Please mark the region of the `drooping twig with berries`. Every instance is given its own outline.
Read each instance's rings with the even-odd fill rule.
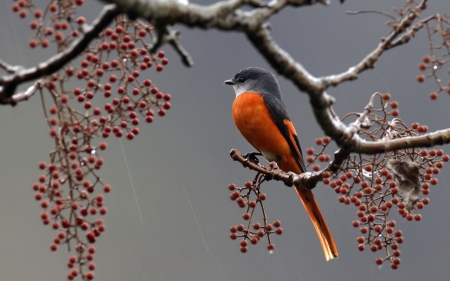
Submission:
[[[154,69],[153,75],[162,71],[169,62],[164,52],[152,48],[154,39],[153,26],[138,20],[130,20],[113,5],[106,6],[96,20],[88,27],[85,17],[77,15],[77,8],[84,1],[55,2],[51,1],[45,9],[41,10],[30,1],[20,0],[13,5],[13,10],[25,19],[30,12],[34,17],[30,24],[31,29],[36,31],[29,44],[30,49],[55,48],[57,54],[36,67],[28,68],[10,65],[0,60],[0,67],[10,74],[1,78],[0,98],[2,103],[13,105],[36,94],[40,94],[44,115],[49,127],[49,134],[55,145],[49,156],[49,160],[40,162],[38,166],[42,173],[33,187],[34,196],[43,210],[40,217],[44,225],[49,225],[57,232],[50,246],[52,252],[65,245],[72,254],[68,261],[69,272],[67,278],[71,280],[78,276],[85,280],[93,279],[96,266],[94,262],[95,244],[107,227],[102,218],[107,212],[105,196],[113,187],[102,179],[100,172],[105,162],[101,155],[108,147],[107,140],[113,136],[132,140],[138,135],[143,121],[151,124],[156,116],[164,117],[171,106],[171,94],[161,92],[149,78],[149,72]],[[37,78],[36,82],[23,92],[14,93],[16,87],[23,83]]]

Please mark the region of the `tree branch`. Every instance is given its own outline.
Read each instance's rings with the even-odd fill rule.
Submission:
[[[179,23],[192,27],[197,27],[206,29],[213,28],[245,32],[249,40],[271,65],[279,73],[293,82],[299,90],[306,92],[309,96],[315,117],[325,134],[333,138],[342,149],[340,156],[347,157],[350,152],[357,152],[370,154],[391,151],[401,148],[432,145],[448,143],[448,131],[441,131],[405,140],[401,139],[388,140],[372,143],[363,140],[357,135],[363,120],[358,120],[354,123],[347,126],[334,115],[331,108],[334,99],[324,91],[329,87],[338,85],[343,82],[356,79],[360,73],[373,67],[384,52],[394,47],[407,42],[421,27],[426,19],[414,25],[412,29],[408,31],[408,29],[426,7],[427,0],[423,0],[414,7],[406,5],[399,18],[393,25],[393,29],[387,38],[382,39],[378,46],[359,63],[340,74],[317,78],[311,75],[301,64],[297,62],[271,38],[269,28],[266,22],[268,18],[287,6],[298,6],[315,4],[323,1],[279,0],[274,0],[262,7],[253,0],[233,0],[223,1],[207,6],[202,6],[194,4],[181,4],[175,1],[123,0],[103,0],[103,1],[116,4],[120,10],[130,15],[137,16],[144,18],[156,26],[166,27]],[[246,4],[255,8],[247,12],[239,9]],[[366,115],[371,109],[370,105],[361,116]]]
[[[37,80],[33,85],[29,87],[26,91],[17,93],[13,95],[10,99],[12,100],[8,102],[13,106],[19,102],[25,100],[27,100],[39,90],[41,89],[44,82],[45,81],[39,80]]]
[[[355,146],[350,150],[353,152],[368,154],[375,154],[388,152],[397,150],[402,149],[418,147],[432,147],[438,145],[450,144],[450,128],[445,130],[441,130],[423,135],[385,141],[373,142],[369,142],[359,139],[355,140]]]
[[[14,73],[23,69],[25,67],[21,66],[17,66],[11,65],[0,59],[0,68],[4,70],[9,73]]]
[[[1,77],[0,82],[1,87],[0,92],[0,104],[10,104],[14,101],[10,97],[14,94],[16,87],[22,83],[26,82],[49,75],[62,68],[66,64],[75,58],[83,52],[91,41],[95,38],[111,23],[115,16],[119,14],[120,10],[114,5],[107,5],[103,10],[91,26],[84,27],[84,34],[78,39],[73,42],[70,47],[69,47],[60,53],[41,63],[36,67],[25,69],[15,66],[9,66],[10,71],[14,70],[14,74],[5,77]],[[5,62],[3,65],[7,65]]]
[[[327,168],[319,172],[306,172],[299,175],[292,172],[285,172],[281,170],[275,162],[271,162],[269,165],[265,165],[261,166],[258,164],[248,160],[247,158],[243,157],[241,153],[236,149],[231,149],[230,154],[231,158],[235,161],[240,162],[243,166],[256,171],[265,175],[267,180],[273,179],[278,181],[282,181],[285,185],[289,186],[304,187],[311,189],[315,187],[319,181],[322,181],[323,177],[323,173]]]

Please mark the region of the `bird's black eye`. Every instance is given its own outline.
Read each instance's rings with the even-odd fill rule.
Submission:
[[[245,78],[244,77],[240,77],[238,80],[238,82],[242,84],[243,83],[245,82]]]

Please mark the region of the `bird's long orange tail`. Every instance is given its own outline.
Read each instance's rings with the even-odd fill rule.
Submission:
[[[326,259],[327,261],[338,257],[338,251],[335,243],[331,233],[322,214],[316,201],[311,190],[306,188],[300,187],[296,187],[295,189],[309,216],[310,217],[318,236]]]

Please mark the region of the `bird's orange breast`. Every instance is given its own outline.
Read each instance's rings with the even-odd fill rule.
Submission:
[[[280,168],[285,171],[291,171],[297,173],[301,173],[299,166],[292,154],[288,143],[278,128],[269,111],[264,100],[260,94],[249,92],[238,95],[233,104],[232,113],[235,124],[240,132],[248,142],[265,156],[268,161],[277,161]]]

